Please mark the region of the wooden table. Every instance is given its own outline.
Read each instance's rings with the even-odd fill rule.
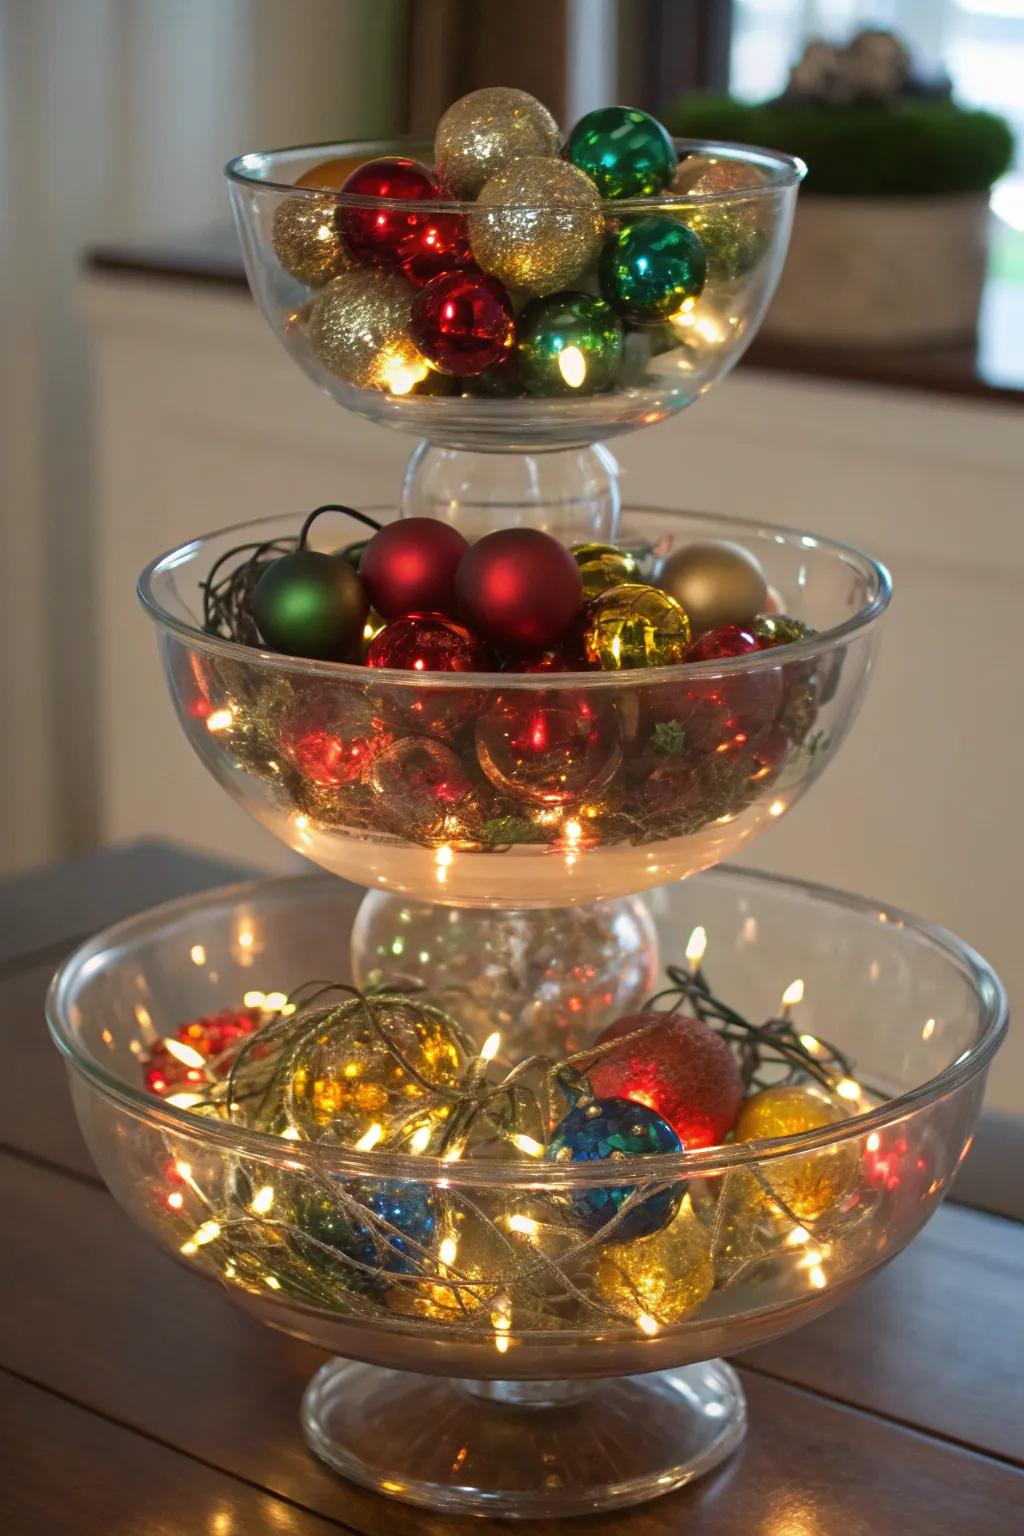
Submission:
[[[331,1475],[305,1450],[296,1420],[300,1394],[321,1355],[261,1326],[218,1292],[179,1269],[134,1227],[103,1188],[76,1129],[60,1060],[45,1031],[41,1002],[53,966],[86,932],[147,905],[235,877],[239,871],[164,845],[134,845],[0,883],[0,1017],[5,1038],[0,1079],[0,1193],[3,1239],[0,1285],[0,1527],[1,1536],[308,1536],[338,1530],[370,1536],[449,1536],[504,1532],[660,1536],[1007,1536],[1024,1530],[1024,1225],[953,1205],[945,1206],[909,1250],[844,1306],[796,1334],[739,1359],[752,1425],[742,1449],[718,1473],[690,1489],[628,1513],[535,1525],[439,1517],[362,1492]]]

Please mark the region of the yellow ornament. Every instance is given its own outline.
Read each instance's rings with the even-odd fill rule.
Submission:
[[[428,372],[408,333],[415,290],[405,279],[395,275],[357,268],[334,279],[315,301],[309,320],[309,342],[320,361],[333,373],[360,387],[407,393],[417,378]]]
[[[423,1275],[398,1277],[386,1295],[389,1309],[400,1315],[450,1323],[472,1322],[477,1328],[485,1321],[481,1314],[488,1308],[512,1328],[524,1322],[527,1309],[517,1303],[516,1289],[517,1257],[510,1243],[488,1220],[469,1213],[439,1221],[435,1261]],[[425,1270],[429,1267],[422,1259],[416,1266]]]
[[[676,1323],[699,1308],[711,1292],[715,1281],[708,1231],[698,1219],[687,1196],[677,1217],[662,1232],[626,1243],[607,1246],[602,1250],[594,1273],[597,1292],[619,1315],[633,1322],[647,1332]]]
[[[764,608],[767,590],[764,573],[755,557],[742,547],[730,541],[705,541],[688,545],[672,553],[662,564],[657,575],[658,584],[685,609],[695,635],[720,626],[749,624]]]
[[[583,642],[588,662],[605,670],[618,670],[669,665],[683,661],[691,640],[690,621],[684,608],[668,593],[640,583],[625,583],[606,590],[588,606],[583,634]]]
[[[764,1160],[759,1166],[760,1179],[746,1169],[743,1194],[746,1201],[771,1206],[773,1192],[795,1217],[812,1221],[826,1213],[848,1193],[856,1177],[858,1162],[856,1146],[849,1140],[811,1152]],[[733,1133],[736,1142],[785,1138],[841,1122],[844,1118],[842,1112],[812,1090],[796,1086],[781,1086],[760,1091],[743,1104]]]
[[[542,103],[525,91],[503,87],[489,87],[469,93],[450,106],[439,121],[435,141],[435,162],[441,182],[455,197],[474,198],[487,181],[516,160],[526,157],[557,157],[561,138],[556,120]]]
[[[605,232],[599,195],[592,181],[578,168],[556,159],[533,157],[518,160],[486,183],[468,220],[472,252],[480,267],[514,290],[535,295],[545,295],[570,286],[598,256]]]
[[[352,264],[336,224],[336,204],[330,199],[307,197],[289,197],[278,205],[274,213],[271,241],[275,253],[282,266],[300,282],[308,286],[319,286],[350,268]]]
[[[628,552],[606,544],[596,543],[585,543],[571,546],[571,551],[580,570],[585,599],[592,599],[613,586],[633,582],[637,579],[638,567],[635,557]]]

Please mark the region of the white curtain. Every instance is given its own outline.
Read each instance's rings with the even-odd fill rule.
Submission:
[[[89,340],[75,319],[75,280],[80,252],[97,242],[186,239],[189,233],[228,220],[220,169],[229,155],[250,147],[393,132],[403,121],[405,0],[39,0],[0,0],[0,713],[0,871],[89,845],[93,810]],[[213,520],[197,484],[197,525]],[[146,742],[140,742],[138,772],[145,772]]]

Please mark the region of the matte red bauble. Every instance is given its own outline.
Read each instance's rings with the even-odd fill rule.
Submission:
[[[464,537],[449,524],[428,517],[413,517],[399,520],[380,529],[365,545],[359,563],[359,576],[369,595],[373,609],[387,619],[415,612],[450,612],[454,601],[455,572],[469,546]]]
[[[410,329],[413,341],[424,357],[440,372],[456,377],[477,376],[501,360],[512,346],[515,332],[514,312],[507,292],[497,280],[478,271],[453,271],[434,278],[420,291],[414,302]]]
[[[351,689],[335,693],[326,692],[322,703],[316,703],[284,719],[278,738],[280,752],[309,782],[324,788],[332,788],[359,781],[377,756],[388,746],[393,736],[379,711]]]
[[[603,1044],[629,1035],[656,1022],[660,1027],[601,1058],[587,1074],[595,1098],[620,1097],[642,1103],[663,1117],[678,1134],[686,1151],[720,1144],[736,1122],[742,1098],[742,1083],[739,1068],[727,1044],[699,1019],[651,1011],[622,1018],[603,1031],[594,1044]]]
[[[622,757],[621,734],[614,706],[600,699],[561,690],[499,694],[476,722],[476,749],[481,768],[494,785],[511,796],[542,805],[567,805],[600,791],[614,775]]]
[[[389,207],[379,200],[431,203],[444,196],[441,184],[430,169],[414,160],[402,157],[383,157],[368,161],[351,173],[341,189],[343,196],[357,196],[377,201],[362,208],[341,204],[339,222],[343,237],[352,255],[363,264],[397,268],[420,254],[423,236],[436,217],[427,207],[422,211]]]
[[[460,610],[478,633],[499,649],[515,653],[543,650],[557,642],[568,630],[581,610],[583,599],[582,577],[573,555],[558,540],[540,530],[521,528],[489,533],[470,548],[460,564],[456,577],[456,597]]]
[[[413,613],[392,620],[373,640],[367,654],[367,665],[372,668],[390,668],[424,674],[484,672],[492,668],[492,658],[483,643],[464,626],[438,613]],[[477,715],[486,701],[486,694],[474,688],[438,688],[425,684],[413,687],[397,686],[389,690],[388,705],[407,719],[412,729],[444,736]]]

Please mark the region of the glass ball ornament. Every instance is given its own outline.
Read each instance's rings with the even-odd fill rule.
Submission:
[[[570,550],[580,570],[585,600],[589,600],[598,596],[611,587],[638,581],[639,563],[633,552],[597,542],[572,545]]]
[[[430,736],[409,736],[394,742],[376,757],[368,773],[368,781],[381,815],[399,832],[425,843],[465,841],[475,806],[472,785],[459,757],[448,746]]]
[[[726,625],[704,631],[691,645],[686,660],[694,663],[733,659],[740,656],[755,653],[762,648],[751,631],[738,625]]]
[[[332,200],[295,196],[279,203],[274,212],[271,243],[278,260],[289,274],[308,287],[318,287],[352,266],[352,259],[347,251],[338,228],[336,206]]]
[[[596,1294],[618,1315],[648,1330],[652,1322],[661,1327],[672,1326],[699,1309],[714,1288],[715,1276],[709,1231],[698,1218],[687,1195],[674,1219],[661,1232],[630,1242],[605,1244],[599,1251],[594,1277]]]
[[[707,273],[707,258],[699,237],[673,216],[652,214],[626,222],[605,245],[600,257],[599,275],[602,294],[619,314],[634,324],[656,324],[677,313],[686,301],[698,298],[703,290]]]
[[[511,289],[538,297],[568,288],[597,258],[605,232],[599,194],[586,174],[558,159],[531,157],[517,160],[485,183],[468,218],[470,243],[476,263]]]
[[[399,1278],[388,1288],[387,1307],[398,1315],[438,1321],[461,1322],[488,1309],[501,1316],[503,1329],[527,1326],[529,1319],[523,1306],[516,1306],[524,1288],[515,1284],[517,1269],[516,1257],[507,1238],[500,1234],[492,1222],[470,1211],[445,1212],[437,1225],[433,1253],[419,1265],[420,1275]]]
[[[413,341],[430,364],[444,374],[459,378],[475,376],[496,365],[511,350],[516,330],[515,319],[510,298],[499,281],[475,270],[444,272],[422,288],[413,305],[411,331]]]
[[[353,1180],[340,1183],[336,1195],[325,1193],[319,1185],[303,1186],[295,1205],[294,1218],[303,1235],[297,1244],[303,1257],[320,1267],[336,1263],[334,1256],[354,1261],[351,1274],[357,1285],[372,1284],[377,1274],[409,1272],[426,1254],[436,1226],[436,1199],[430,1187],[413,1181],[383,1180]]]
[[[277,559],[264,570],[251,594],[251,611],[260,634],[267,645],[288,655],[319,660],[344,660],[359,639],[369,608],[369,598],[361,581],[348,562],[336,556],[307,549],[298,549]]]
[[[623,1040],[620,1046],[596,1058],[586,1075],[596,1098],[626,1098],[656,1111],[674,1129],[686,1151],[721,1144],[735,1124],[743,1094],[742,1081],[735,1057],[724,1040],[699,1019],[670,1013],[643,1012],[618,1019],[593,1042],[599,1047]]]
[[[580,119],[570,133],[564,152],[567,160],[586,174],[595,184],[602,198],[635,198],[655,195],[666,187],[678,163],[678,156],[670,135],[659,121],[639,109],[615,105],[593,110]]]
[[[856,1142],[837,1142],[817,1151],[764,1160],[760,1170],[764,1184],[746,1171],[743,1194],[747,1202],[772,1207],[774,1194],[797,1219],[813,1221],[827,1213],[850,1191],[858,1173],[858,1150]],[[762,1090],[744,1102],[735,1126],[734,1141],[741,1142],[789,1137],[841,1122],[844,1113],[812,1089],[787,1085]]]
[[[476,721],[475,738],[478,761],[488,780],[503,793],[534,805],[568,806],[599,795],[615,774],[622,757],[621,733],[614,705],[599,698],[566,690],[497,694]]]
[[[695,635],[727,625],[749,626],[764,608],[767,591],[764,573],[756,557],[737,543],[721,540],[708,540],[687,545],[673,552],[660,565],[657,576],[659,586],[674,597],[687,612]]]
[[[672,191],[700,196],[713,194],[720,200],[685,210],[681,215],[685,222],[700,238],[707,254],[710,275],[730,281],[749,273],[765,253],[770,242],[770,233],[762,204],[757,199],[738,197],[734,200],[723,200],[722,194],[747,191],[763,184],[763,174],[754,166],[738,160],[724,160],[712,155],[691,154],[681,161],[672,179]]]
[[[435,160],[440,178],[455,197],[470,199],[476,197],[486,182],[515,161],[527,158],[558,156],[560,140],[558,124],[543,103],[525,91],[504,87],[487,87],[465,95],[448,108],[439,121],[435,138]]]
[[[623,348],[623,328],[615,312],[601,299],[588,293],[568,290],[532,300],[519,315],[517,329],[518,376],[530,394],[542,396],[585,395],[596,393],[608,387],[616,378]]]
[[[431,1091],[453,1086],[467,1063],[469,1046],[462,1029],[451,1016],[428,1003],[397,994],[382,994],[367,998],[347,998],[322,1010],[318,1029],[306,1029],[291,1054],[289,1079],[284,1090],[287,1118],[305,1140],[328,1140],[352,1148],[375,1126],[381,1128],[376,1144],[386,1145],[395,1128],[395,1121],[429,1098]]]
[[[588,662],[607,671],[670,665],[683,661],[691,640],[690,622],[687,613],[671,595],[659,589],[638,583],[625,583],[606,590],[589,604],[584,616],[583,643]]]
[[[407,613],[390,621],[368,645],[367,666],[372,669],[387,668],[422,674],[439,673],[477,673],[489,670],[494,663],[484,643],[464,625],[437,613]],[[487,698],[479,689],[436,688],[425,683],[416,687],[391,690],[389,701],[393,710],[407,720],[411,728],[445,736],[476,716]]]
[[[400,267],[418,253],[421,232],[428,224],[431,215],[387,206],[390,201],[429,203],[443,197],[443,190],[437,177],[428,167],[406,157],[379,157],[365,162],[350,173],[342,188],[343,196],[368,199],[363,207],[346,202],[340,205],[339,225],[346,244],[353,257],[364,266]]]
[[[462,534],[449,524],[433,518],[409,517],[387,524],[361,546],[357,570],[376,614],[386,620],[417,612],[449,612],[453,604],[455,571],[469,546]]]
[[[362,781],[373,763],[394,739],[393,729],[372,699],[355,691],[324,688],[321,692],[296,699],[282,714],[278,729],[278,746],[281,756],[309,782],[323,788],[334,788]]]
[[[397,273],[356,268],[330,281],[313,303],[308,320],[309,342],[316,356],[326,369],[358,387],[383,389],[405,386],[409,374],[427,372],[409,334],[415,288]]]
[[[679,1153],[683,1149],[679,1137],[662,1117],[646,1106],[624,1099],[615,1098],[604,1100],[582,1100],[557,1125],[546,1150],[547,1160],[563,1163],[585,1163],[637,1156]],[[678,1211],[684,1192],[683,1186],[658,1186],[649,1194],[635,1186],[586,1186],[572,1191],[567,1198],[576,1221],[589,1233],[596,1234],[614,1220],[615,1241],[622,1242],[650,1235],[666,1227]]]

